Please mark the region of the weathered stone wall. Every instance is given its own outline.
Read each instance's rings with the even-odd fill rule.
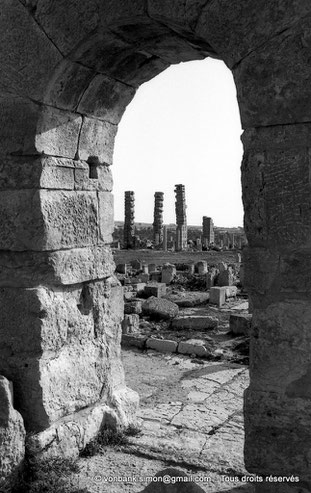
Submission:
[[[96,406],[101,406],[96,419],[128,419],[135,403],[125,389],[119,354],[121,294],[113,276],[114,269],[109,248],[112,229],[112,183],[110,168],[117,125],[138,86],[174,63],[213,56],[222,59],[234,73],[243,128],[245,151],[242,170],[245,223],[249,246],[245,259],[245,279],[254,307],[251,352],[251,383],[245,399],[246,429],[246,462],[250,471],[272,474],[290,473],[300,475],[306,491],[310,490],[310,420],[309,413],[310,335],[309,326],[310,282],[308,270],[311,231],[309,162],[310,120],[310,53],[311,5],[308,0],[213,0],[88,0],[60,1],[44,0],[3,0],[0,21],[1,60],[0,87],[0,281],[1,291],[0,372],[15,383],[17,408],[23,416],[27,429],[55,436],[55,421],[79,414],[80,446],[92,426],[86,425]],[[258,486],[258,491],[272,491],[270,485]],[[285,491],[282,485],[273,485],[273,491]],[[54,453],[62,449],[62,443],[56,443]]]

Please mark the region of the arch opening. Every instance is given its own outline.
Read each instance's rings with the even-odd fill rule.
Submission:
[[[123,221],[124,209],[123,198],[125,190],[135,190],[136,202],[136,221],[140,223],[151,223],[153,214],[153,195],[156,190],[164,191],[164,223],[175,224],[174,201],[174,187],[176,183],[185,183],[187,190],[187,206],[188,224],[201,226],[203,215],[211,215],[218,226],[243,226],[243,214],[239,170],[242,159],[242,145],[240,141],[241,127],[234,83],[230,72],[222,62],[208,58],[203,61],[190,62],[174,65],[148,83],[142,86],[127,109],[120,123],[116,138],[114,156],[114,175],[115,217],[117,221]]]

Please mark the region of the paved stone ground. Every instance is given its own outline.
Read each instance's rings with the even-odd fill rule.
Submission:
[[[106,453],[92,458],[80,460],[81,471],[79,481],[80,488],[86,486],[90,492],[129,493],[141,492],[146,485],[140,478],[153,476],[157,472],[170,466],[176,467],[190,475],[200,478],[199,483],[205,492],[215,493],[225,491],[236,493],[253,493],[253,487],[238,480],[232,481],[228,477],[242,477],[247,474],[243,462],[243,433],[242,394],[248,383],[248,369],[244,366],[222,362],[213,362],[194,360],[186,356],[161,354],[153,351],[143,352],[130,349],[123,351],[123,360],[127,377],[127,385],[140,393],[141,399],[140,416],[142,433],[135,437],[130,437],[130,444],[120,450],[109,448]],[[105,477],[134,478],[134,480],[105,482]]]

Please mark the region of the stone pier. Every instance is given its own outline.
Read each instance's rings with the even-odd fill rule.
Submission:
[[[203,216],[202,226],[203,230],[203,234],[202,235],[203,239],[202,243],[204,247],[208,248],[210,245],[214,243],[215,239],[214,230],[214,226],[212,218],[205,216]]]
[[[125,194],[125,204],[124,202],[125,207],[124,236],[124,248],[129,249],[134,247],[135,225],[134,219],[135,213],[135,196],[133,191],[126,191]]]
[[[153,229],[154,245],[157,246],[162,245],[163,241],[163,211],[164,193],[162,192],[155,192],[154,197],[154,216]]]
[[[175,194],[176,198],[175,201],[176,223],[176,234],[175,247],[176,251],[182,251],[187,249],[187,223],[186,210],[185,189],[184,185],[178,184],[180,185],[175,185]]]

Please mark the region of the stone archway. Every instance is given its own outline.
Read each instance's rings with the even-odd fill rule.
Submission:
[[[310,121],[309,52],[311,41],[311,5],[305,0],[246,1],[228,0],[89,0],[54,1],[49,0],[4,0],[0,19],[1,59],[0,215],[2,228],[0,240],[0,374],[13,381],[16,407],[23,416],[27,430],[37,433],[34,440],[39,449],[48,445],[48,454],[64,453],[69,449],[77,451],[97,430],[103,419],[112,422],[130,420],[137,404],[137,396],[125,387],[119,355],[119,329],[122,306],[122,293],[113,276],[113,264],[109,247],[113,224],[112,181],[110,169],[114,138],[120,118],[139,85],[165,69],[169,64],[211,56],[223,59],[234,74],[243,128],[244,155],[242,172],[245,225],[249,243],[246,259],[246,279],[255,309],[251,348],[251,383],[245,398],[246,438],[245,457],[248,470],[260,474],[299,475],[307,491],[311,486],[310,459],[309,379],[311,359],[309,352],[310,289],[309,268],[311,230],[309,160]],[[286,486],[272,484],[273,491],[285,491]]]

